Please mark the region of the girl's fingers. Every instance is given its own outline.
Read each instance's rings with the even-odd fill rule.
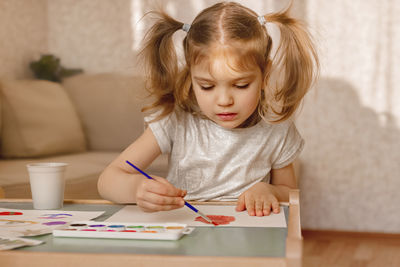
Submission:
[[[279,202],[276,200],[272,202],[272,211],[275,213],[279,213],[280,211],[280,209]]]
[[[154,178],[153,176],[153,179],[160,183],[168,185],[172,185],[167,179],[160,177],[155,176]]]
[[[236,207],[236,211],[244,211],[246,207],[245,204],[245,195],[243,194],[239,196]]]
[[[255,203],[254,199],[250,197],[246,197],[245,200],[246,210],[247,208],[248,213],[250,216],[254,216],[256,215],[255,210]]]
[[[162,178],[156,178],[154,179],[147,179],[142,182],[136,194],[137,204],[143,211],[150,212],[170,210],[180,208],[184,206],[184,202],[183,197],[186,193],[186,191],[178,189],[164,179]]]
[[[146,192],[143,196],[143,197],[137,199],[137,204],[143,211],[147,212],[166,211],[181,208],[184,204],[184,200],[180,197],[171,197],[159,195],[155,194],[151,192]]]
[[[166,211],[180,208],[183,206],[173,205],[158,205],[150,202],[144,201],[138,201],[138,205],[143,211],[147,212]]]
[[[171,184],[165,179],[161,178],[155,178],[155,180],[150,180],[150,179],[145,181],[144,186],[146,191],[154,193],[159,195],[175,197],[183,197],[186,195],[186,191],[184,190],[179,189],[175,187]]]
[[[184,201],[183,198],[179,197],[173,197],[160,195],[150,192],[146,192],[144,195],[139,198],[142,201],[148,202],[153,204],[155,205],[162,206],[169,205],[178,206],[182,207],[184,205]]]
[[[270,214],[271,210],[271,203],[269,201],[265,201],[263,205],[263,214],[264,216],[268,216]]]
[[[255,202],[255,212],[256,216],[262,217],[264,215],[263,212],[263,202],[262,200],[258,200],[256,201]]]

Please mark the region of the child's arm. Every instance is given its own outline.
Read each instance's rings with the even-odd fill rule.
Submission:
[[[126,159],[133,163],[141,169],[144,169],[150,165],[153,160],[161,154],[159,146],[149,126],[143,134],[124,151],[108,166],[99,177],[98,186],[99,193],[104,198],[119,203],[137,203],[139,207],[146,211],[155,211],[176,209],[184,205],[183,197],[185,196],[186,192],[180,189],[176,188],[165,179],[157,176],[152,176],[154,180],[148,179],[139,173],[126,163]]]
[[[293,165],[292,163],[287,166],[279,169],[271,169],[271,183],[259,182],[243,193],[241,195],[238,200],[236,210],[241,211],[247,209],[249,216],[264,216],[270,214],[271,210],[275,213],[279,213],[280,209],[279,206],[279,202],[287,202],[289,199],[289,191],[294,188],[296,188],[296,182]]]

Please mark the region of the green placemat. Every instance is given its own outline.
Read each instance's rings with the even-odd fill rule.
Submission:
[[[30,251],[53,252],[96,253],[121,253],[144,254],[155,254],[197,256],[226,256],[249,257],[284,257],[287,232],[287,228],[267,228],[245,227],[198,227],[190,234],[176,241],[140,240],[100,239],[54,237],[50,234],[36,237],[28,237],[46,242],[39,246],[20,248],[18,250]],[[103,221],[125,206],[123,205],[89,204],[65,204],[62,210],[69,211],[106,211],[103,215],[97,218],[96,221]],[[0,208],[19,209],[33,209],[32,203],[0,203]],[[282,206],[284,210],[287,222],[288,214],[288,207]]]

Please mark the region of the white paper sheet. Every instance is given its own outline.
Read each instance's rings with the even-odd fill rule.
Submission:
[[[143,212],[137,205],[130,205],[123,208],[105,221],[110,222],[119,222],[142,223],[162,223],[173,222],[185,224],[189,226],[207,226],[211,227],[212,225],[197,221],[194,219],[199,216],[188,208],[184,207],[176,210],[151,213]],[[250,216],[248,215],[247,211],[239,212],[235,211],[235,206],[211,205],[200,205],[196,206],[204,215],[217,215],[232,216],[235,220],[225,225],[221,225],[217,227],[286,227],[285,215],[282,206],[280,213],[262,217]]]
[[[103,211],[92,212],[82,211],[74,211],[52,210],[28,210],[8,209],[0,208],[0,236],[7,237],[35,236],[44,234],[51,233],[53,229],[60,229],[68,227],[68,223],[73,221],[90,220],[99,216],[105,212]]]

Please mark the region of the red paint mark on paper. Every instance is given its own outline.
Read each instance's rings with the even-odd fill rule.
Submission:
[[[231,222],[235,221],[235,217],[231,216],[217,215],[205,215],[210,219],[211,219],[214,225],[226,225],[230,223]],[[202,223],[211,224],[200,216],[195,218],[195,221],[204,222]]]
[[[24,213],[18,212],[0,212],[0,216],[4,216],[15,215],[21,215]]]

